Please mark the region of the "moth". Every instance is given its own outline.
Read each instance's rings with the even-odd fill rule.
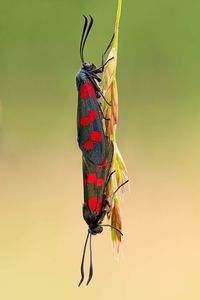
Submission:
[[[93,24],[93,19],[90,15],[90,22],[88,26],[88,20],[86,16],[84,16],[85,20],[80,45],[80,56],[82,63],[82,67],[76,77],[76,82],[78,93],[77,126],[78,143],[82,153],[83,177],[84,191],[83,217],[88,225],[88,232],[85,243],[83,253],[81,265],[81,279],[78,286],[80,286],[84,279],[84,262],[86,249],[89,238],[90,238],[90,267],[87,285],[88,285],[93,275],[92,252],[92,236],[102,232],[103,230],[103,226],[108,226],[113,228],[121,233],[118,229],[108,224],[102,224],[105,216],[109,211],[111,206],[114,195],[122,185],[124,185],[126,182],[119,186],[109,201],[106,198],[106,187],[112,175],[115,171],[111,171],[114,148],[112,141],[105,135],[103,122],[104,118],[99,98],[102,98],[109,105],[102,92],[99,84],[101,80],[98,74],[102,73],[105,66],[111,59],[104,62],[105,55],[111,44],[114,36],[112,38],[102,57],[102,65],[98,69],[92,62],[85,62],[83,53],[86,40]]]
[[[110,61],[104,62],[105,55],[112,42],[113,36],[107,48],[102,57],[102,63],[101,67],[97,68],[93,63],[84,61],[84,57],[83,53],[86,40],[91,29],[93,24],[93,19],[90,15],[90,22],[88,26],[88,19],[84,15],[85,21],[83,31],[80,44],[80,55],[82,63],[82,67],[76,77],[76,82],[78,93],[77,125],[78,133],[78,143],[80,148],[84,155],[88,158],[93,162],[97,164],[101,164],[105,157],[105,138],[102,120],[104,118],[99,99],[101,97],[106,101],[98,82],[102,82],[98,74],[103,72],[105,65]],[[108,105],[112,105],[109,102]]]
[[[84,262],[87,243],[90,237],[90,264],[89,275],[88,279],[87,284],[88,285],[93,275],[92,250],[92,235],[100,234],[103,230],[103,227],[110,227],[116,229],[122,236],[122,232],[116,228],[108,224],[102,224],[104,218],[110,211],[111,205],[115,194],[126,182],[120,185],[114,192],[109,200],[107,200],[106,195],[106,188],[112,175],[115,173],[115,170],[111,172],[111,167],[114,149],[113,143],[110,139],[106,137],[106,148],[105,159],[102,164],[98,165],[93,163],[86,157],[82,156],[83,172],[84,200],[83,209],[83,217],[85,221],[88,225],[88,232],[85,243],[83,253],[81,265],[81,279],[78,286],[80,286],[84,279]]]

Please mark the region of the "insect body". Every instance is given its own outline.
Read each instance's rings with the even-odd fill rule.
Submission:
[[[109,211],[110,207],[109,203],[106,198],[106,187],[111,173],[109,173],[112,161],[113,153],[113,143],[106,137],[106,148],[105,159],[103,163],[98,165],[91,162],[88,158],[83,156],[83,174],[84,194],[83,215],[84,219],[88,225],[88,234],[86,240],[84,249],[83,254],[81,266],[81,279],[79,285],[81,284],[84,278],[84,262],[86,247],[89,236],[90,236],[90,269],[87,284],[89,283],[91,279],[93,274],[92,257],[92,253],[91,240],[92,236],[102,232],[103,231],[102,222],[107,212]]]
[[[102,66],[98,68],[92,63],[84,61],[83,51],[86,40],[93,24],[93,19],[90,15],[90,23],[87,30],[88,19],[84,16],[85,20],[80,46],[80,55],[82,63],[82,67],[77,75],[76,79],[76,83],[78,91],[78,104],[77,119],[78,139],[78,143],[80,148],[85,156],[90,159],[93,163],[100,164],[102,163],[105,156],[105,139],[103,125],[102,123],[103,115],[101,108],[101,105],[98,99],[102,96],[104,98],[103,94],[99,85],[100,79],[97,74],[103,72],[105,64],[108,62],[104,63],[104,56],[111,43],[113,38],[112,39],[103,55],[102,62]]]
[[[108,181],[109,175],[111,174],[110,171],[114,149],[113,148],[113,143],[108,139],[106,139],[106,153],[104,162],[100,165],[96,165],[89,160],[83,156],[83,173],[84,193],[83,216],[85,220],[89,227],[90,232],[93,234],[99,233],[102,231],[101,224],[105,216],[105,215],[109,208],[109,204],[106,198],[105,191]]]
[[[84,15],[85,22],[80,44],[80,55],[82,63],[82,67],[77,75],[76,80],[78,95],[77,125],[78,137],[78,143],[82,152],[83,170],[84,192],[83,217],[88,225],[88,231],[83,252],[81,267],[81,279],[79,285],[79,287],[84,278],[84,262],[86,247],[90,236],[90,269],[87,284],[89,283],[93,275],[92,256],[92,235],[102,232],[104,226],[108,226],[120,231],[110,225],[101,224],[107,212],[109,212],[110,206],[109,202],[106,198],[106,187],[109,180],[113,173],[110,171],[113,157],[114,147],[112,141],[104,134],[103,118],[104,118],[99,100],[100,96],[107,102],[103,94],[99,85],[100,79],[97,74],[102,73],[105,65],[110,61],[104,62],[104,57],[112,42],[114,35],[112,38],[102,58],[102,65],[99,69],[92,63],[86,62],[84,61],[83,52],[85,43],[93,23],[93,19],[90,15],[90,23],[87,30],[88,20]],[[112,203],[112,196],[110,200]],[[116,191],[112,194],[114,195]]]

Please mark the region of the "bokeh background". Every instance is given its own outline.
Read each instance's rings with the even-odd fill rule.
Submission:
[[[76,116],[77,94],[75,86],[75,77],[80,67],[79,43],[83,22],[82,13],[94,15],[95,23],[85,50],[85,57],[99,65],[102,53],[113,32],[117,4],[116,0],[103,1],[21,0],[1,0],[0,5],[0,214],[0,298],[4,300],[102,299],[173,300],[200,300],[200,183],[200,143],[199,139],[200,121],[200,20],[199,16],[200,2],[171,0],[166,1],[150,0],[123,1],[119,46],[118,75],[118,84],[120,100],[120,117],[118,129],[118,143],[128,168],[130,179],[130,192],[127,190],[122,206],[124,236],[119,260],[113,256],[109,229],[93,239],[94,265],[94,277],[89,287],[77,287],[80,277],[80,262],[87,228],[82,218],[82,190],[81,155],[76,142]],[[88,268],[88,260],[86,260],[86,275]]]

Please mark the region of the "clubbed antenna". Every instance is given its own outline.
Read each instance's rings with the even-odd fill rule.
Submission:
[[[89,236],[90,232],[89,234],[89,230],[88,232],[85,243],[83,253],[81,265],[81,279],[78,286],[80,286],[82,283],[84,279],[84,264],[85,256],[86,248]]]
[[[84,63],[84,57],[83,53],[85,44],[86,41],[88,36],[93,24],[93,19],[91,15],[90,18],[90,22],[88,28],[88,30],[87,28],[88,22],[87,16],[83,15],[85,19],[85,21],[82,34],[80,45],[80,57],[83,65]],[[86,33],[86,28],[87,30],[87,31]]]
[[[86,285],[88,285],[92,278],[93,274],[93,268],[92,253],[92,235],[90,232],[90,264],[89,275],[88,280]]]
[[[88,280],[86,284],[87,286],[91,280],[93,276],[93,268],[92,251],[92,234],[90,230],[88,230],[88,232],[85,243],[83,253],[81,265],[81,279],[78,286],[80,286],[82,283],[84,279],[84,264],[86,249],[88,241],[89,235],[90,237],[90,262],[89,275]]]

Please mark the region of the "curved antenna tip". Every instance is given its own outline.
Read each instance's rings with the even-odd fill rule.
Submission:
[[[81,279],[78,285],[79,288],[81,284],[82,284],[83,280],[84,279]]]
[[[86,284],[87,286],[89,284],[92,278],[89,278]]]

